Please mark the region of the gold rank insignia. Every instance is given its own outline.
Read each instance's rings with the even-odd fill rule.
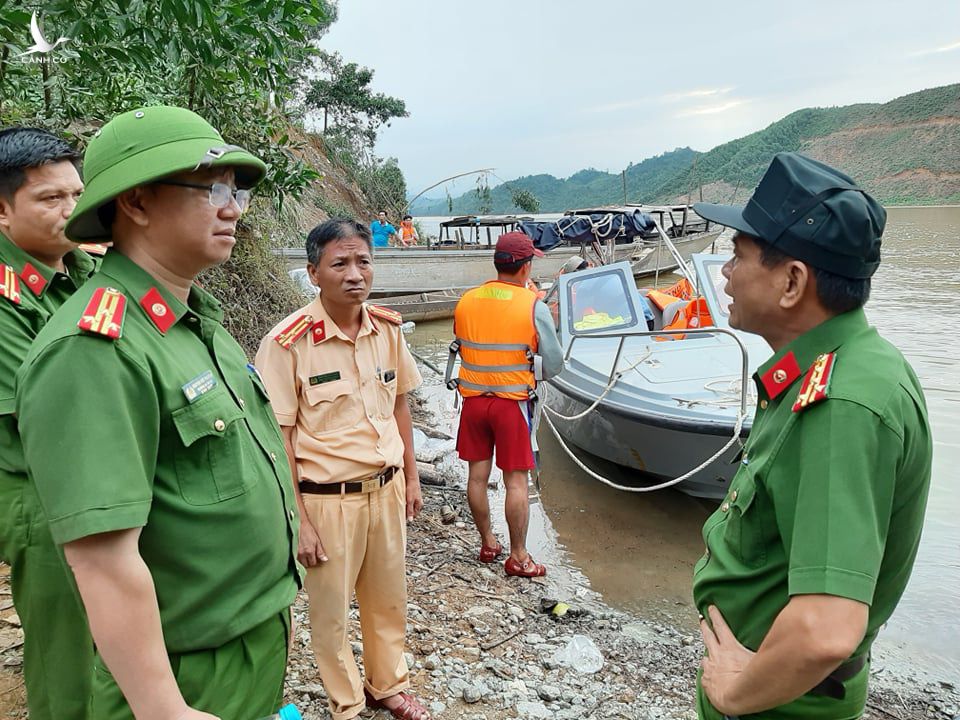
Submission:
[[[376,305],[368,304],[367,307],[368,313],[373,316],[383,319],[395,325],[401,325],[403,321],[400,313],[388,308]]]
[[[0,264],[0,296],[4,297],[16,305],[21,303],[19,280],[17,275],[11,267],[4,264]]]
[[[823,400],[827,399],[830,379],[833,370],[835,357],[835,353],[826,353],[819,356],[806,374],[797,398],[792,408],[792,412],[799,412],[807,407]]]
[[[93,294],[77,325],[81,330],[113,339],[120,339],[125,311],[126,297],[116,289],[110,288],[98,288]]]
[[[287,327],[275,336],[275,340],[285,349],[290,349],[294,343],[306,334],[312,325],[312,316],[304,314],[299,316]]]
[[[82,250],[90,255],[102,257],[107,253],[107,245],[96,243],[82,243],[78,245],[78,249]]]

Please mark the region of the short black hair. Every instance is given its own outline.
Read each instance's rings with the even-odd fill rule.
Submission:
[[[810,269],[815,280],[816,294],[821,305],[827,310],[838,315],[863,307],[869,299],[871,287],[871,278],[853,279],[841,276],[806,263]],[[765,267],[772,268],[794,258],[761,239],[751,236],[752,240],[756,243],[760,251],[760,260]]]
[[[22,127],[12,127],[0,131],[0,196],[12,203],[15,194],[25,183],[27,170],[48,164],[69,161],[80,171],[81,155],[66,141],[43,129]]]
[[[306,242],[306,251],[308,263],[316,265],[326,245],[334,241],[355,237],[359,238],[367,244],[368,248],[372,250],[371,234],[369,229],[364,225],[351,218],[338,217],[330,219],[313,228],[308,235]]]
[[[403,220],[408,220],[408,219],[412,220],[412,216],[408,214],[403,216]]]
[[[499,262],[497,259],[495,253],[494,263],[496,270],[500,273],[508,275],[516,275],[524,265],[531,262],[534,256],[532,256],[519,260],[513,260],[506,262]]]

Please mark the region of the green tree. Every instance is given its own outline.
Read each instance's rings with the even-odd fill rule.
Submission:
[[[353,62],[345,63],[339,53],[320,51],[317,57],[317,65],[322,76],[312,80],[306,93],[305,102],[308,108],[323,111],[323,133],[327,134],[331,121],[343,132],[359,136],[367,146],[372,148],[379,128],[393,119],[408,116],[404,100],[373,91],[370,86],[374,76],[373,70]]]
[[[296,146],[285,132],[292,118],[287,110],[311,61],[319,52],[315,42],[337,17],[331,0],[55,0],[7,0],[0,9],[0,122],[30,122],[59,130],[74,129],[83,137],[98,124],[131,107],[160,103],[176,104],[195,110],[220,129],[228,139],[260,153],[272,168],[263,189],[280,205],[287,194],[299,192],[318,175],[295,158]],[[26,62],[19,56],[30,42],[29,18],[36,11],[47,37],[65,36],[71,39],[51,54],[61,62]]]
[[[532,213],[537,213],[540,209],[540,202],[536,195],[525,189],[511,189],[511,201],[515,207],[525,212]]]

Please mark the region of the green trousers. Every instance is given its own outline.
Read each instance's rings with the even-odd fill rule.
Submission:
[[[214,714],[222,720],[257,720],[277,712],[282,702],[289,636],[289,613],[284,611],[218,648],[170,655],[171,665],[179,687],[188,705],[195,709]],[[97,720],[133,720],[133,716],[120,690],[101,658],[96,656],[91,716]]]
[[[24,477],[0,471],[0,556],[11,567],[11,588],[14,604],[24,631],[23,670],[30,720],[87,720],[93,673],[93,645],[86,619],[72,576],[63,559],[61,550],[54,544],[44,515],[32,486]]]

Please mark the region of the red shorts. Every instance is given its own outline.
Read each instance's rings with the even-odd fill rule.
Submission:
[[[526,401],[511,400],[494,396],[476,396],[463,399],[457,442],[457,449],[460,459],[469,462],[476,462],[490,459],[496,449],[496,465],[503,471],[529,470],[535,467],[531,443],[530,428],[525,414],[527,405]]]

